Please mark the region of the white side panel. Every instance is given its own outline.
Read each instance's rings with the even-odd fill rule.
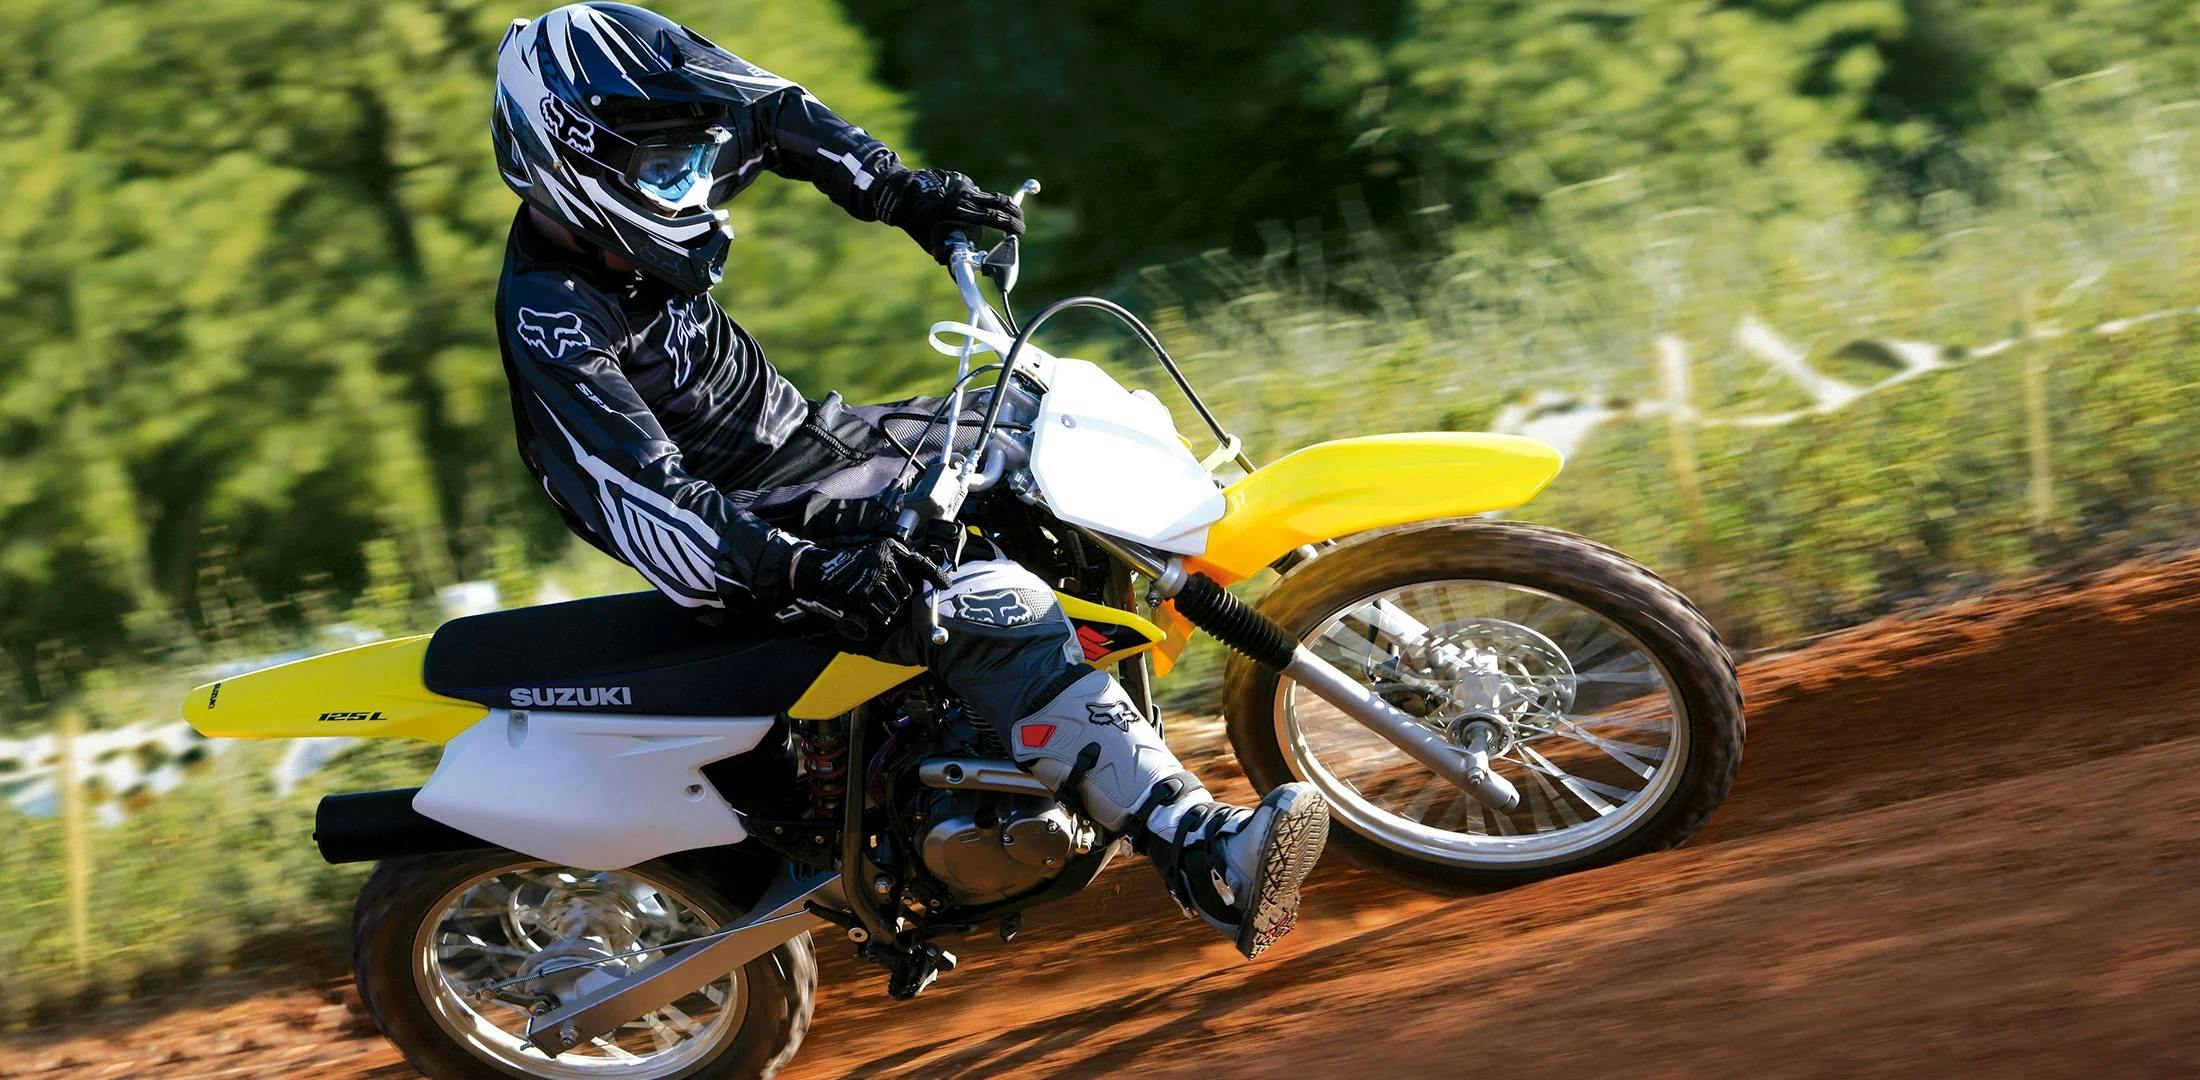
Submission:
[[[700,774],[701,765],[756,748],[772,727],[772,718],[689,718],[495,710],[447,744],[435,773],[413,801],[419,813],[481,839],[541,859],[583,869],[617,869],[676,851],[740,842],[746,834],[736,813]]]
[[[1035,429],[1031,471],[1050,509],[1064,521],[1180,554],[1197,554],[1205,550],[1206,529],[1225,513],[1225,498],[1177,433],[1167,408],[1149,394],[1129,392],[1095,364],[1065,357],[1056,361]]]

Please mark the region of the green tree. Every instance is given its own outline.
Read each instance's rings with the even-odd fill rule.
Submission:
[[[0,80],[0,646],[23,664],[46,638],[113,649],[133,623],[154,643],[164,609],[191,618],[208,551],[229,548],[246,585],[275,602],[324,579],[346,593],[367,583],[370,542],[422,588],[491,569],[500,535],[522,534],[538,557],[565,546],[563,531],[515,459],[490,302],[515,201],[494,173],[485,134],[494,48],[511,16],[536,14],[468,0],[317,6],[270,0],[155,0],[145,3],[12,0],[0,6],[0,43],[12,60]],[[907,389],[927,366],[919,315],[948,294],[928,261],[894,230],[854,223],[806,186],[766,183],[732,209],[741,235],[722,299],[811,393],[848,382],[851,395]],[[868,46],[831,6],[746,3],[664,5],[755,60],[785,73],[892,142],[907,124],[900,101],[868,80]]]

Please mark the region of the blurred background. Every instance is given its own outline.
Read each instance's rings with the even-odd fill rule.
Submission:
[[[1670,574],[1700,598],[1738,651],[1768,648],[2017,577],[2076,572],[2191,541],[2200,516],[2200,7],[2187,0],[1770,0],[1095,2],[666,0],[659,9],[791,79],[922,164],[961,170],[1000,190],[1039,176],[1021,296],[1098,291],[1144,312],[1259,459],[1340,435],[1430,428],[1523,431],[1566,449],[1567,473],[1521,516],[1594,535]],[[521,8],[463,0],[317,4],[288,0],[0,1],[0,580],[0,1024],[333,940],[364,868],[322,867],[304,833],[322,791],[418,783],[432,749],[207,744],[176,724],[182,690],[225,671],[433,626],[451,614],[642,586],[568,535],[516,459],[490,304],[514,199],[494,174],[486,128],[494,43]],[[896,231],[851,222],[807,186],[767,180],[730,207],[739,237],[721,300],[807,393],[880,399],[942,388],[923,328],[956,308],[944,276]],[[1067,322],[1054,347],[1140,370],[1119,339]],[[1178,710],[1213,702],[1212,654],[1172,681]]]

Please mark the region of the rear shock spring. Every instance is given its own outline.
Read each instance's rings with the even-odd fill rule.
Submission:
[[[798,724],[796,732],[803,782],[809,801],[809,813],[812,818],[832,820],[838,816],[846,791],[848,767],[848,738],[841,720]]]

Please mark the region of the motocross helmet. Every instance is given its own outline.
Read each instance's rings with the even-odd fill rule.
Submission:
[[[713,206],[714,195],[737,179],[723,171],[719,153],[732,138],[734,108],[793,84],[747,64],[686,27],[637,6],[579,2],[511,25],[499,48],[492,130],[500,174],[525,201],[587,241],[687,293],[705,292],[720,280],[732,235],[724,213]]]

